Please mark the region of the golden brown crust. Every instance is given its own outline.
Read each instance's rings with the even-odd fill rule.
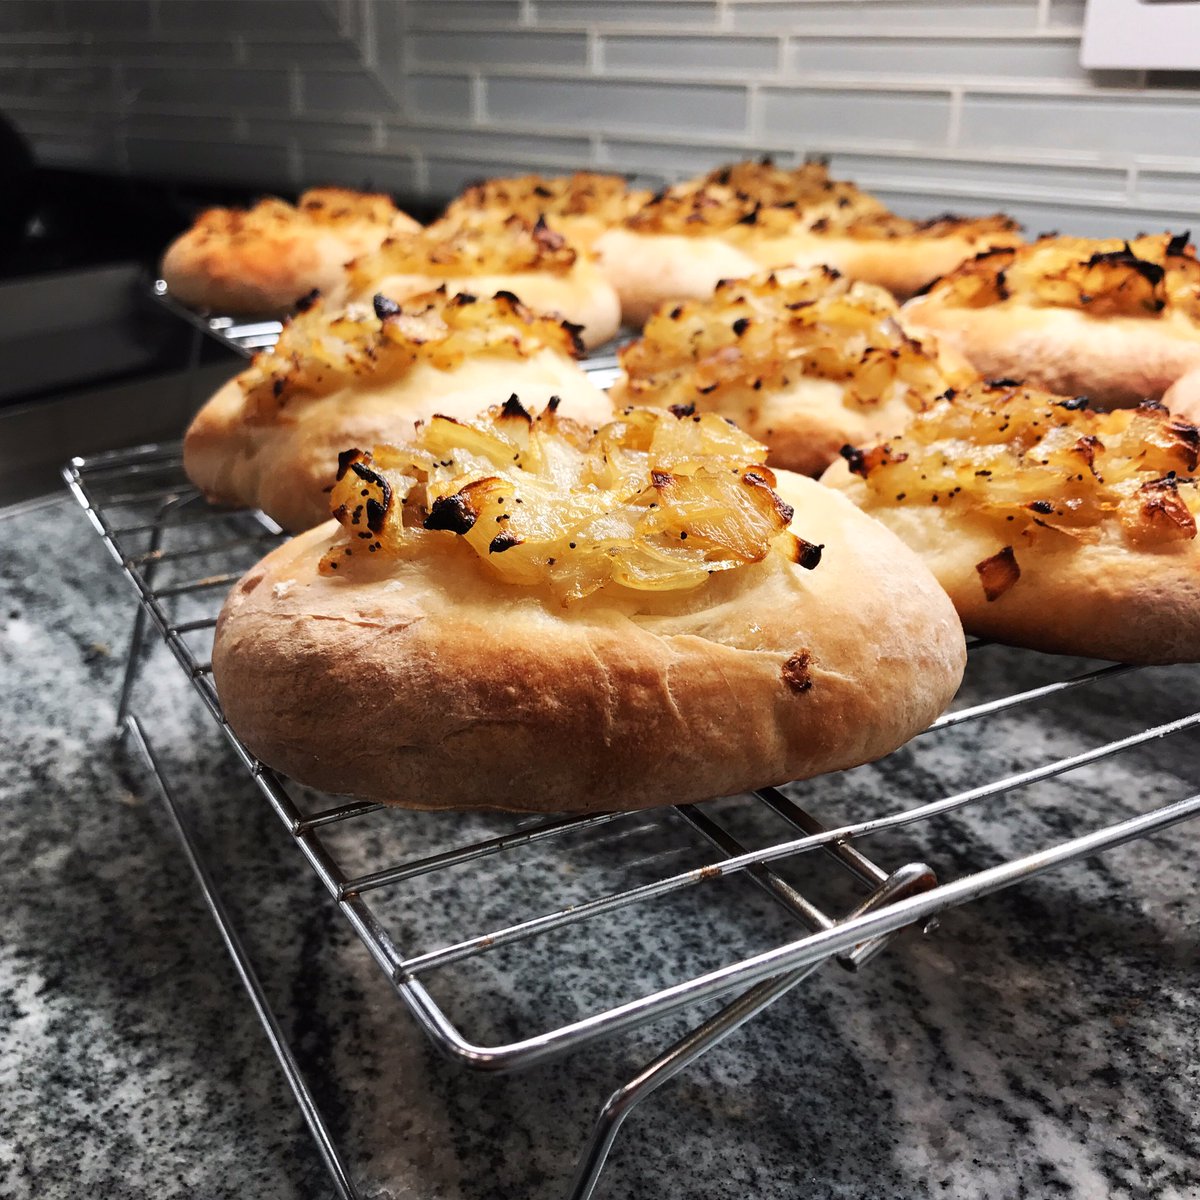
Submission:
[[[571,359],[571,332],[546,319],[537,317],[505,297],[471,300],[435,292],[392,312],[386,305],[348,315],[318,305],[286,326],[278,345],[218,391],[196,415],[184,441],[184,465],[189,476],[213,502],[261,508],[288,530],[305,529],[329,517],[328,497],[339,453],[349,447],[408,440],[417,422],[440,412],[467,418],[515,391],[532,404],[543,404],[552,394],[562,396],[564,413],[594,423],[608,419],[612,406]]]
[[[597,237],[607,229],[619,224],[644,204],[651,194],[647,191],[631,189],[624,176],[589,172],[576,172],[570,175],[549,177],[538,175],[486,180],[469,187],[446,208],[444,219],[450,221],[473,218],[481,213],[505,218],[516,215],[532,225],[544,217],[573,244],[582,248],[591,248]]]
[[[221,313],[261,315],[282,314],[312,290],[327,292],[340,284],[347,261],[378,248],[389,235],[420,229],[418,223],[396,210],[389,197],[326,187],[305,192],[295,207],[275,198],[262,199],[251,210],[211,209],[200,215],[194,225],[167,249],[160,271],[172,295],[184,304]]]
[[[899,310],[889,294],[869,284],[853,283],[826,267],[809,270],[784,269],[747,279],[722,282],[711,299],[664,306],[648,321],[642,338],[620,351],[623,373],[611,393],[616,404],[684,405],[725,415],[771,448],[771,464],[806,474],[819,474],[847,442],[856,443],[902,429],[913,415],[949,388],[963,385],[975,376],[956,356],[942,356],[933,338],[920,342],[907,337],[898,322]]]
[[[1061,394],[1084,394],[1103,406],[1123,406],[1161,397],[1175,380],[1200,363],[1200,265],[1186,239],[1161,235],[1126,241],[1046,237],[1024,248],[986,254],[964,264],[904,307],[906,323],[933,331],[958,348],[985,375],[1017,377]]]
[[[561,811],[632,809],[705,798],[854,765],[889,752],[933,719],[955,691],[965,660],[960,627],[944,595],[918,561],[886,531],[811,481],[783,475],[778,490],[797,510],[796,529],[819,530],[827,549],[819,570],[807,571],[778,557],[710,579],[700,590],[632,600],[607,590],[567,610],[532,589],[498,583],[468,548],[451,539],[451,553],[403,562],[387,582],[322,577],[316,567],[331,541],[333,526],[314,529],[273,552],[233,589],[218,626],[213,658],[216,683],[231,726],[264,761],[313,786],[416,808],[471,807]]]
[[[1200,364],[1179,376],[1163,396],[1163,404],[1174,414],[1193,424],[1200,424]]]
[[[629,326],[641,327],[659,306],[680,300],[708,298],[722,279],[744,277],[756,273],[760,265],[742,248],[731,245],[717,237],[688,237],[677,234],[642,233],[626,228],[615,228],[601,235],[595,246],[601,270],[617,293],[622,321]]]
[[[1158,408],[1099,414],[1076,408],[1076,402],[1012,387],[978,387],[919,416],[906,433],[833,465],[823,478],[896,533],[924,559],[952,599],[968,632],[1044,651],[1146,663],[1200,660],[1200,543],[1195,536],[1200,497],[1194,473],[1200,448],[1200,432]]]
[[[388,239],[377,251],[351,263],[340,299],[363,301],[380,292],[399,302],[436,287],[487,295],[509,291],[535,312],[555,314],[579,326],[584,343],[591,348],[612,339],[620,325],[620,307],[616,293],[588,253],[577,249],[541,219],[533,224],[516,215],[503,220],[485,212],[469,218],[443,220],[415,234]]]

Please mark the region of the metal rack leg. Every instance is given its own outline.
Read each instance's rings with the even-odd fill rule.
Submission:
[[[203,862],[159,763],[136,717],[129,713],[123,724],[147,766],[208,907],[243,986],[263,1027],[341,1200],[360,1200],[360,1195],[352,1182],[325,1120],[276,1019],[243,945]]]
[[[144,604],[139,603],[136,609],[119,697],[116,719],[117,735],[124,735],[129,712],[131,696],[141,661],[147,622],[147,610]],[[157,523],[151,536],[150,547],[152,552],[160,548],[163,526]],[[154,564],[150,563],[146,569],[146,581],[150,582]]]
[[[817,970],[825,959],[797,970],[760,982],[694,1030],[687,1034],[611,1095],[598,1115],[589,1139],[580,1156],[566,1200],[590,1200],[622,1123],[637,1104]],[[915,892],[925,891],[936,883],[932,872],[926,865],[913,863],[897,869],[850,916],[855,918]],[[888,937],[855,948],[860,960],[853,963],[853,970],[879,950]]]
[[[592,1196],[620,1126],[635,1106],[706,1052],[815,971],[821,964],[817,963],[797,971],[759,983],[708,1021],[686,1035],[610,1096],[600,1112],[589,1140],[580,1156],[573,1181],[567,1195],[567,1200],[588,1200]]]

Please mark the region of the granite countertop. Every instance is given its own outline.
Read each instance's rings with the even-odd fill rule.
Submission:
[[[1193,823],[945,915],[933,936],[908,936],[855,977],[829,965],[638,1109],[622,1131],[597,1195],[625,1200],[707,1197],[1079,1198],[1200,1196],[1200,991],[1197,987],[1200,893]],[[333,1192],[140,766],[113,742],[115,702],[132,612],[131,595],[74,503],[62,496],[0,515],[0,755],[0,866],[6,904],[0,951],[0,1195],[292,1200]],[[558,1197],[601,1099],[701,1015],[683,1014],[521,1074],[484,1077],[435,1053],[241,772],[194,692],[159,647],[136,694],[136,707],[163,758],[275,1006],[366,1197],[477,1199]],[[1139,672],[997,720],[931,736],[882,763],[799,791],[826,818],[884,810],[901,799],[935,796],[1200,709],[1200,668]],[[970,813],[900,832],[878,852],[890,864],[922,856],[946,878],[1195,791],[1199,740],[1187,733]],[[683,904],[625,918],[615,937],[541,946],[465,979],[446,1003],[487,1037],[508,1038],[528,1001],[556,1014],[611,1001],[605,982],[630,969],[652,979],[703,964],[735,920]],[[636,875],[666,853],[640,824],[628,836],[572,852],[557,865],[566,892],[620,866]],[[487,876],[405,899],[414,938],[456,910],[537,903]],[[1051,677],[1067,665],[994,647],[979,651],[973,696]],[[418,839],[419,826],[391,812],[377,838]],[[780,916],[762,900],[762,937],[778,938]]]

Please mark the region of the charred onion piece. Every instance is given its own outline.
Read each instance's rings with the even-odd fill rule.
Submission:
[[[1000,552],[976,564],[976,570],[979,575],[988,602],[993,602],[1015,585],[1021,574],[1012,546],[1005,546]]]

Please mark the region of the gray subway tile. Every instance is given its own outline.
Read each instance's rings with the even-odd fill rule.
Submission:
[[[54,6],[42,0],[10,0],[6,3],[0,3],[0,34],[15,34],[48,33],[61,28]]]
[[[407,77],[404,84],[403,108],[406,115],[442,120],[469,119],[473,112],[472,85],[470,78],[459,76],[420,74],[412,74]]]
[[[454,31],[410,35],[408,42],[412,61],[420,64],[439,63],[476,66],[482,68],[500,65],[559,67],[586,65],[588,54],[586,34],[550,33],[523,30],[513,33]]]
[[[152,27],[150,0],[58,0],[52,5],[43,0],[41,7],[48,9],[55,7],[59,10],[62,28],[69,30],[110,32],[118,30],[126,32],[144,31],[149,32]],[[9,3],[3,3],[0,8],[9,8]]]
[[[397,194],[412,194],[416,189],[416,180],[413,165],[409,160],[390,154],[358,151],[343,153],[325,149],[304,149],[301,156],[302,167],[301,180],[304,186],[327,184],[338,184],[368,190],[375,190]]]
[[[1079,28],[1083,23],[1085,12],[1086,0],[1050,0],[1047,16],[1047,21],[1050,26]]]
[[[1127,175],[1126,169],[1011,162],[970,161],[875,154],[835,154],[831,155],[831,169],[836,175],[852,179],[870,188],[911,186],[914,190],[934,194],[941,188],[954,197],[974,195],[985,198],[994,206],[1004,207],[1013,198],[1061,197],[1118,200],[1125,194]]]
[[[605,70],[631,70],[667,73],[674,71],[752,73],[776,73],[780,62],[780,44],[777,38],[756,38],[733,35],[683,36],[655,34],[642,36],[609,34],[603,38],[603,62]]]
[[[1135,186],[1136,203],[1153,204],[1166,207],[1175,207],[1193,211],[1193,223],[1197,225],[1197,237],[1200,235],[1200,161],[1194,169],[1175,172],[1158,169],[1139,169]]]
[[[285,118],[250,117],[246,119],[244,140],[258,144],[285,145],[292,138],[302,147],[337,149],[348,144],[369,145],[374,137],[374,123],[368,120],[323,120],[306,113],[303,117]]]
[[[87,112],[101,99],[111,102],[113,98],[111,72],[106,65],[88,63],[80,57],[56,57],[42,60],[5,59],[0,65],[0,95],[40,100],[63,105],[77,105],[81,112]]]
[[[589,3],[577,0],[534,0],[534,18],[539,24],[606,25],[715,25],[719,14],[715,4],[685,0],[598,0]]]
[[[913,79],[932,82],[939,79],[1024,78],[1081,79],[1087,75],[1079,63],[1078,42],[1060,38],[1040,40],[1017,38],[910,38],[866,39],[854,36],[842,38],[820,37],[806,38],[801,34],[790,41],[787,67],[798,75],[815,74],[855,75],[887,79]]]
[[[302,71],[301,82],[302,104],[305,110],[328,111],[351,111],[389,113],[398,110],[398,100],[375,78],[366,70],[320,71],[310,68]]]
[[[917,146],[945,143],[949,129],[950,99],[948,93],[928,92],[857,91],[850,88],[821,90],[797,88],[793,89],[765,89],[762,99],[763,129],[769,137],[792,140],[800,148],[809,143],[823,146],[850,141]]]
[[[37,136],[32,139],[40,165],[65,169],[116,170],[121,166],[121,159],[116,140],[100,139],[77,132]]]
[[[172,116],[156,114],[130,113],[120,119],[122,131],[126,137],[157,141],[175,139],[219,143],[233,141],[235,128],[234,118],[228,116],[214,116],[198,114]]]
[[[456,3],[452,0],[408,0],[405,9],[411,29],[441,28],[446,25],[486,25],[498,23],[517,23],[521,19],[521,0],[468,0]]]
[[[716,26],[718,10],[716,3],[668,0],[597,0],[585,3],[580,0],[535,0],[535,18],[538,23],[645,25],[682,26]]]
[[[419,152],[434,156],[485,161],[508,172],[510,163],[520,159],[531,161],[550,159],[583,165],[589,161],[591,143],[588,138],[543,136],[524,134],[517,135],[500,131],[487,131],[409,128],[401,125],[388,130],[388,145],[400,151]]]
[[[963,147],[1010,148],[1029,150],[1087,151],[1115,154],[1157,153],[1196,156],[1197,104],[1183,100],[1127,95],[1091,95],[1087,96],[966,94],[963,103],[960,142]]]
[[[554,127],[579,127],[602,130],[610,126],[670,131],[700,128],[713,133],[741,133],[745,130],[747,96],[742,86],[668,84],[592,79],[566,80],[512,78],[494,78],[487,80],[487,110],[490,118],[526,121]]]
[[[319,0],[245,0],[164,0],[158,7],[160,27],[170,32],[217,28],[237,32],[255,30],[286,36],[287,32],[320,32],[334,34],[338,31],[335,10]]]
[[[362,48],[352,40],[336,37],[314,38],[302,40],[255,34],[244,39],[246,61],[253,65],[277,66],[295,64],[318,67],[362,63]]]
[[[123,76],[131,104],[195,105],[202,106],[220,105],[265,108],[286,108],[289,102],[290,88],[287,72],[260,69],[191,67],[182,65],[139,66],[125,68]]]
[[[878,30],[905,32],[924,30],[1033,29],[1037,26],[1038,10],[1036,0],[1010,0],[1006,3],[987,0],[928,0],[924,2],[893,3],[888,0],[866,0],[854,3],[838,2],[784,4],[735,1],[731,6],[733,27],[740,30],[769,30],[845,28],[865,37]]]
[[[127,137],[125,141],[131,173],[154,178],[182,178],[246,183],[276,190],[289,188],[287,153],[282,148],[230,144],[224,141],[212,143],[185,142],[180,140]]]

